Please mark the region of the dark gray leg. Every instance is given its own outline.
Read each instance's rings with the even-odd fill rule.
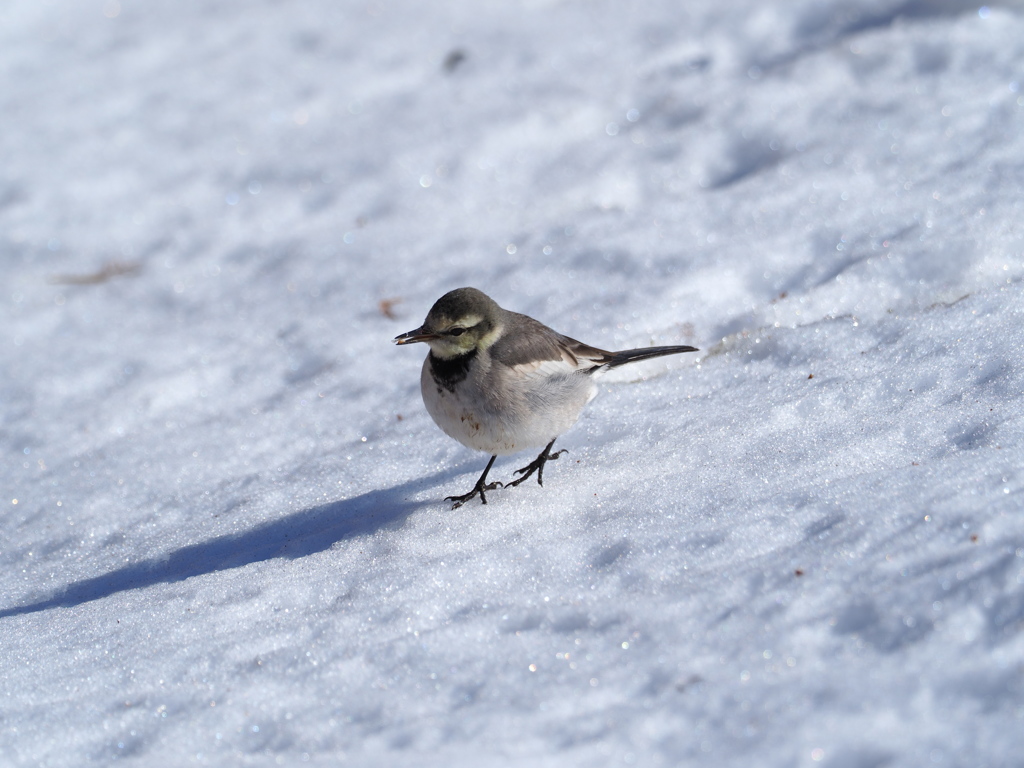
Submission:
[[[536,472],[538,479],[538,484],[542,486],[542,480],[543,468],[547,461],[554,460],[558,458],[562,453],[567,453],[567,450],[561,450],[552,454],[551,450],[556,438],[549,443],[535,460],[526,466],[515,471],[515,474],[522,474],[522,476],[515,480],[505,484],[505,487],[513,487],[518,485],[526,480]]]
[[[482,504],[486,504],[485,491],[492,490],[504,484],[499,482],[485,483],[488,473],[496,459],[496,455],[491,457],[484,470],[474,487],[469,493],[463,495],[446,497],[445,500],[454,502],[452,508],[453,510],[459,508],[466,502],[479,494]]]

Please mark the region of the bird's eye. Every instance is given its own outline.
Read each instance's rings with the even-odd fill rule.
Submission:
[[[461,327],[455,327],[447,331],[447,335],[454,336],[460,336],[466,332],[466,329]]]

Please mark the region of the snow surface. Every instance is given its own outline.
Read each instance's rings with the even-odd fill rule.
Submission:
[[[1024,740],[1024,5],[933,0],[777,0],[436,2],[9,0],[0,9],[0,509],[0,765],[47,765],[409,765],[1019,766]],[[438,295],[470,284],[572,336],[605,348],[692,342],[704,351],[614,371],[544,478],[452,511],[442,497],[469,489],[487,459],[448,440],[427,417],[417,391],[423,348],[394,348],[389,339],[418,325]],[[491,477],[508,479],[527,455],[499,460]]]

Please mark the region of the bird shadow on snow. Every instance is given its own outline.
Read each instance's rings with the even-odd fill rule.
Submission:
[[[309,508],[280,519],[264,523],[246,532],[221,536],[177,549],[168,554],[129,565],[99,576],[74,582],[53,596],[30,604],[0,609],[0,619],[60,607],[73,607],[130,590],[139,589],[161,583],[172,583],[198,576],[277,558],[295,559],[326,550],[338,542],[372,534],[380,530],[399,527],[419,508],[430,505],[431,501],[409,501],[406,496],[449,474],[445,472],[429,478],[419,478],[396,486]]]

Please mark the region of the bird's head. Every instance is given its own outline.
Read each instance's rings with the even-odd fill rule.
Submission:
[[[501,319],[502,311],[498,304],[485,294],[474,288],[467,287],[450,291],[435,302],[422,325],[418,328],[400,335],[393,340],[400,345],[426,341],[435,356],[445,359],[455,358],[488,346],[496,340],[502,329]]]

